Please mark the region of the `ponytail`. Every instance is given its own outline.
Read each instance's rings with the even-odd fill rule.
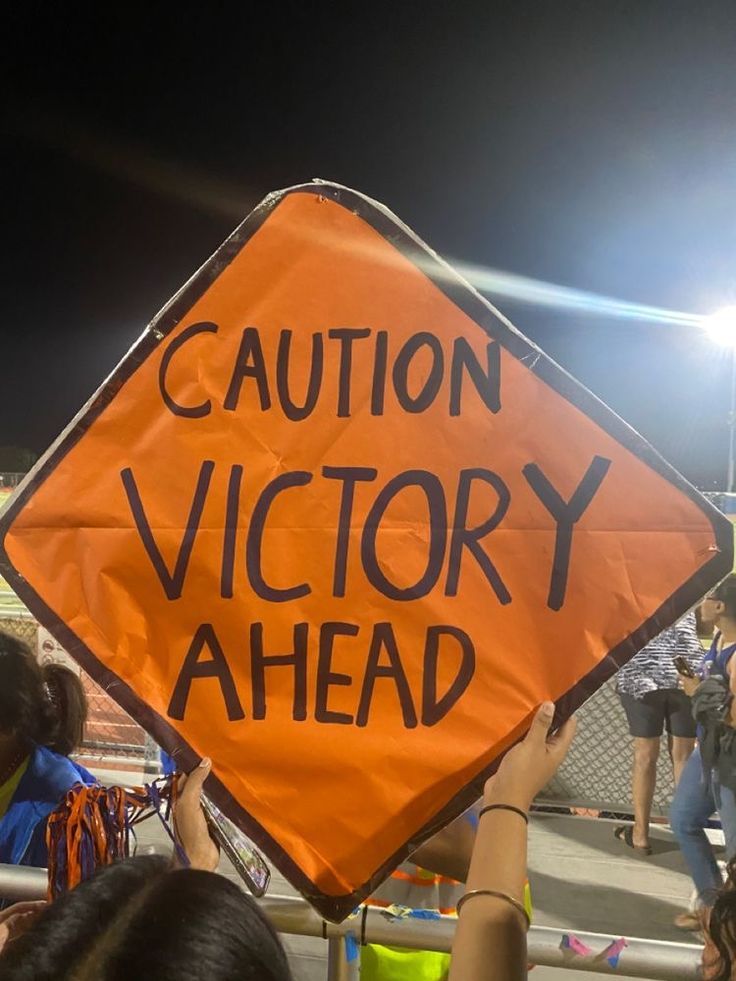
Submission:
[[[80,680],[70,669],[51,661],[41,666],[28,645],[17,637],[0,632],[0,735],[14,735],[25,742],[40,744],[62,755],[68,755],[81,744],[87,712],[87,702]]]
[[[41,676],[43,680],[43,696],[45,704],[44,720],[45,724],[39,742],[60,755],[69,756],[82,742],[87,713],[87,701],[82,685],[77,675],[63,665],[53,662],[48,662],[41,666]]]

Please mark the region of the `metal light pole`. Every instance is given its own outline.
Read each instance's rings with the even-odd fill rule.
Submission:
[[[731,358],[731,375],[730,408],[728,417],[729,443],[727,479],[726,491],[731,494],[734,490],[736,437],[736,306],[732,306],[720,310],[711,316],[703,318],[699,323],[714,342],[722,347],[730,348]]]
[[[730,410],[728,418],[729,434],[729,448],[727,482],[727,492],[730,493],[734,491],[734,451],[736,424],[736,347],[731,347],[731,389]]]

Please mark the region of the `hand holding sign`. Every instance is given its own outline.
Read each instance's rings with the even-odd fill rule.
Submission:
[[[502,804],[514,806],[527,811],[535,797],[549,782],[558,770],[568,752],[576,731],[576,722],[574,718],[568,719],[558,731],[550,736],[550,729],[554,715],[554,704],[547,702],[542,704],[534,717],[526,737],[505,755],[497,773],[487,781],[484,790],[484,805]]]
[[[219,849],[211,837],[201,802],[201,798],[204,782],[211,771],[211,760],[203,759],[189,774],[179,776],[179,785],[174,811],[174,825],[177,837],[192,868],[215,872],[219,863]]]
[[[552,699],[563,719],[651,637],[683,613],[732,568],[732,527],[637,435],[523,337],[383,207],[348,189],[317,182],[269,196],[159,315],[124,361],[36,468],[2,517],[0,569],[43,623],[113,696],[189,769],[204,755],[214,760],[207,792],[327,917],[342,918],[421,840],[467,807],[505,752],[524,734],[539,703]]]

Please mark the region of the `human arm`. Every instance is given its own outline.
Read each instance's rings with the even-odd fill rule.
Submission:
[[[692,611],[675,624],[676,648],[675,653],[684,657],[693,671],[699,673],[708,649],[703,646],[697,631],[697,623],[695,613]]]
[[[679,661],[684,661],[689,666],[692,676],[683,674],[678,670],[678,679],[682,690],[691,698],[703,677],[702,669],[708,655],[704,649],[697,634],[697,627],[694,613],[691,612],[675,624],[673,628],[676,640],[674,657],[676,666]]]
[[[729,689],[731,697],[731,702],[729,708],[728,718],[725,720],[729,726],[736,727],[736,664],[734,663],[736,659],[732,656],[728,662],[726,670],[729,682]]]
[[[522,981],[527,977],[526,921],[516,907],[505,899],[487,895],[471,895],[461,906],[455,937],[449,981]],[[507,805],[527,813],[534,797],[554,774],[567,753],[575,731],[575,721],[570,719],[551,739],[549,733],[555,706],[546,702],[536,714],[526,738],[507,753],[496,775],[486,783],[483,805]],[[492,890],[522,903],[527,864],[527,824],[518,813],[498,808],[485,813],[480,819],[467,882],[467,895],[477,890]]]
[[[678,672],[678,677],[681,688],[687,696],[692,697],[699,686],[701,682],[701,679],[696,677],[692,678]]]
[[[475,841],[475,825],[465,813],[452,822],[412,853],[411,860],[420,866],[438,875],[446,876],[464,883],[467,879],[473,846]]]
[[[211,770],[211,760],[202,758],[199,765],[187,775],[179,777],[178,795],[174,808],[174,825],[178,839],[189,861],[192,868],[208,871],[215,871],[219,863],[219,849],[211,837],[201,802],[201,796],[204,782]]]

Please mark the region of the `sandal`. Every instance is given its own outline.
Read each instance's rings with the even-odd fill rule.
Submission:
[[[634,844],[633,839],[633,827],[630,825],[623,825],[615,828],[614,833],[615,838],[622,842],[630,848],[639,853],[648,856],[652,854],[652,850],[651,846],[639,846]]]
[[[691,932],[699,932],[703,931],[705,918],[702,910],[700,911],[684,912],[677,915],[674,919],[674,926],[681,930]]]

